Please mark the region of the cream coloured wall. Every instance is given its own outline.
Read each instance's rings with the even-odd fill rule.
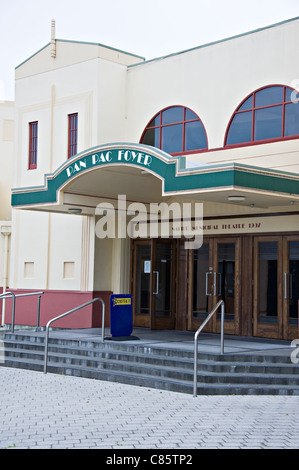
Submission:
[[[30,211],[13,210],[13,225],[14,229],[12,237],[13,257],[11,265],[10,287],[15,288],[28,289],[81,290],[81,281],[82,253],[81,249],[82,239],[82,216],[41,213]]]
[[[126,83],[126,67],[104,60],[94,59],[90,61],[69,66],[42,74],[23,78],[16,81],[16,94],[17,146],[14,171],[14,186],[23,187],[43,184],[45,173],[52,172],[67,160],[67,150],[68,114],[78,112],[79,121],[78,128],[78,153],[99,143],[106,143],[125,139],[126,123],[125,109],[126,99],[125,87]],[[28,171],[28,156],[29,122],[39,121],[38,130],[39,135],[38,144],[38,162],[37,169]]]
[[[126,129],[125,109],[126,101],[126,66],[107,58],[89,57],[87,61],[79,62],[66,60],[58,66],[37,73],[38,67],[47,62],[44,49],[39,57],[41,62],[38,66],[38,54],[32,60],[32,71],[28,62],[16,70],[16,125],[17,131],[14,176],[14,187],[38,186],[43,184],[45,174],[52,172],[67,160],[68,114],[77,112],[79,117],[78,132],[78,152],[96,145],[101,142],[124,140]],[[12,284],[15,288],[76,290],[111,289],[120,283],[114,275],[118,259],[107,258],[107,254],[105,242],[98,244],[94,234],[94,220],[92,216],[88,221],[80,216],[72,216],[16,211],[14,219],[16,234],[12,241],[15,254],[11,271]],[[37,169],[28,171],[29,125],[31,121],[38,121],[38,160]],[[107,264],[109,275],[103,274],[101,266]]]
[[[1,169],[0,178],[0,286],[4,292],[8,285],[9,275],[9,263],[11,251],[11,211],[11,191],[13,176],[13,151],[14,129],[14,102],[6,101],[0,103],[0,165]]]
[[[1,169],[0,180],[0,220],[11,219],[11,194],[10,196],[13,178],[13,151],[14,129],[14,102],[4,101],[6,102],[0,102],[0,165]]]
[[[130,67],[128,71],[128,131],[127,136],[129,141],[139,141],[146,125],[157,112],[168,106],[181,105],[191,108],[201,118],[207,133],[209,150],[221,149],[224,144],[226,130],[232,115],[243,99],[260,87],[276,84],[298,87],[299,65],[294,59],[299,38],[299,19],[250,34],[195,49],[188,52],[175,54],[171,56]],[[290,171],[298,171],[297,160],[299,156],[299,147],[297,141],[244,147],[237,149],[202,153],[197,156],[192,156],[191,159],[210,163],[222,161],[235,161],[249,164],[283,169],[288,167]],[[280,165],[281,155],[284,161]]]

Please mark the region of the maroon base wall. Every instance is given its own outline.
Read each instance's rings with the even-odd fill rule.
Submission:
[[[41,298],[40,309],[40,317],[39,326],[46,326],[47,322],[53,318],[94,299],[100,297],[105,301],[105,326],[110,326],[110,296],[113,292],[105,291],[82,292],[76,291],[44,291],[44,293]],[[102,326],[102,302],[94,302],[94,303],[75,312],[51,324],[51,327],[58,328],[68,328],[72,329],[83,328],[98,328]],[[37,326],[37,317],[38,295],[35,296],[15,298],[15,317],[14,321],[15,325]],[[11,324],[12,318],[12,298],[6,298],[5,320],[5,324]],[[39,290],[32,290],[10,289],[15,295],[36,292]],[[2,301],[0,298],[0,309],[2,309]]]

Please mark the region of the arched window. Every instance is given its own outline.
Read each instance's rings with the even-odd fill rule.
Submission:
[[[228,127],[225,144],[226,146],[254,142],[270,141],[274,139],[278,140],[292,136],[299,136],[299,103],[295,101],[297,92],[290,88],[285,86],[269,86],[258,90],[253,93],[241,103],[235,112]],[[295,96],[292,95],[293,91]]]
[[[174,106],[165,109],[156,114],[147,126],[141,138],[140,143],[152,146],[160,149],[172,155],[198,151],[207,149],[207,139],[204,127],[199,117],[192,111],[186,107],[178,106]]]

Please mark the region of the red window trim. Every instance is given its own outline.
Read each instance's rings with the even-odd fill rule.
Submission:
[[[175,156],[187,155],[201,153],[207,151],[208,149],[208,139],[205,127],[202,121],[196,113],[192,109],[185,106],[179,105],[172,105],[174,106],[169,106],[161,110],[150,119],[143,132],[139,143],[142,143],[144,137],[146,132],[150,129],[160,129],[159,134],[159,149],[162,149],[162,134],[161,129],[167,127],[178,125],[183,125],[182,141],[182,151],[178,152],[171,153],[170,155]],[[186,123],[193,122],[197,122],[199,121],[202,125],[205,133],[207,145],[204,149],[185,150],[185,127]],[[173,108],[177,108],[183,108],[183,119],[182,121],[167,123],[169,124],[163,124],[162,119],[162,113],[167,110]],[[195,119],[186,119],[186,111],[189,110],[198,117]],[[149,125],[154,119],[158,117],[159,115],[160,124],[151,126]]]
[[[292,101],[286,101],[286,89],[290,89],[298,94],[298,91],[289,86],[280,84],[273,84],[258,88],[247,96],[238,106],[231,117],[226,129],[223,148],[225,149],[232,148],[242,147],[246,146],[263,144],[267,143],[283,141],[295,139],[299,137],[299,134],[295,134],[291,136],[284,136],[285,128],[285,106],[292,103]],[[255,111],[263,109],[272,108],[276,106],[282,106],[282,134],[280,137],[260,140],[254,140],[254,130]],[[252,111],[251,136],[251,141],[232,144],[227,144],[227,140],[230,127],[235,116],[242,113],[249,112],[247,111]],[[270,105],[255,107],[255,97],[256,93],[260,91],[272,87],[283,87],[283,101],[279,103],[274,103]],[[239,108],[252,96],[253,98],[252,103],[252,107],[239,111]]]
[[[34,121],[29,123],[29,154],[28,165],[28,169],[36,169],[37,167],[37,162],[38,140],[38,121]]]
[[[73,113],[68,115],[68,159],[75,155],[77,153],[78,133],[78,113]],[[73,125],[74,123],[75,121],[75,126]]]

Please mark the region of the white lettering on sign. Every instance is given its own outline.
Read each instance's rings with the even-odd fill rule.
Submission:
[[[112,160],[111,151],[109,151],[105,153],[101,153],[100,155],[96,154],[92,155],[92,165],[95,165],[101,162],[101,163],[105,163],[113,161]]]
[[[152,157],[149,155],[144,153],[131,150],[118,150],[118,151],[113,160],[113,152],[111,151],[93,154],[91,157],[91,166],[108,163],[115,162],[132,163],[136,163],[142,165],[149,168],[152,162]],[[84,170],[88,167],[87,163],[86,158],[75,162],[70,164],[66,169],[67,177],[69,178],[79,172]]]
[[[87,168],[86,161],[87,160],[81,160],[77,162],[76,162],[71,166],[69,166],[66,170],[68,177],[72,176],[71,175],[80,171]]]
[[[122,161],[136,163],[142,164],[145,166],[150,166],[150,165],[152,161],[152,157],[149,155],[139,152],[132,151],[128,150],[119,150],[118,153],[118,161]]]

